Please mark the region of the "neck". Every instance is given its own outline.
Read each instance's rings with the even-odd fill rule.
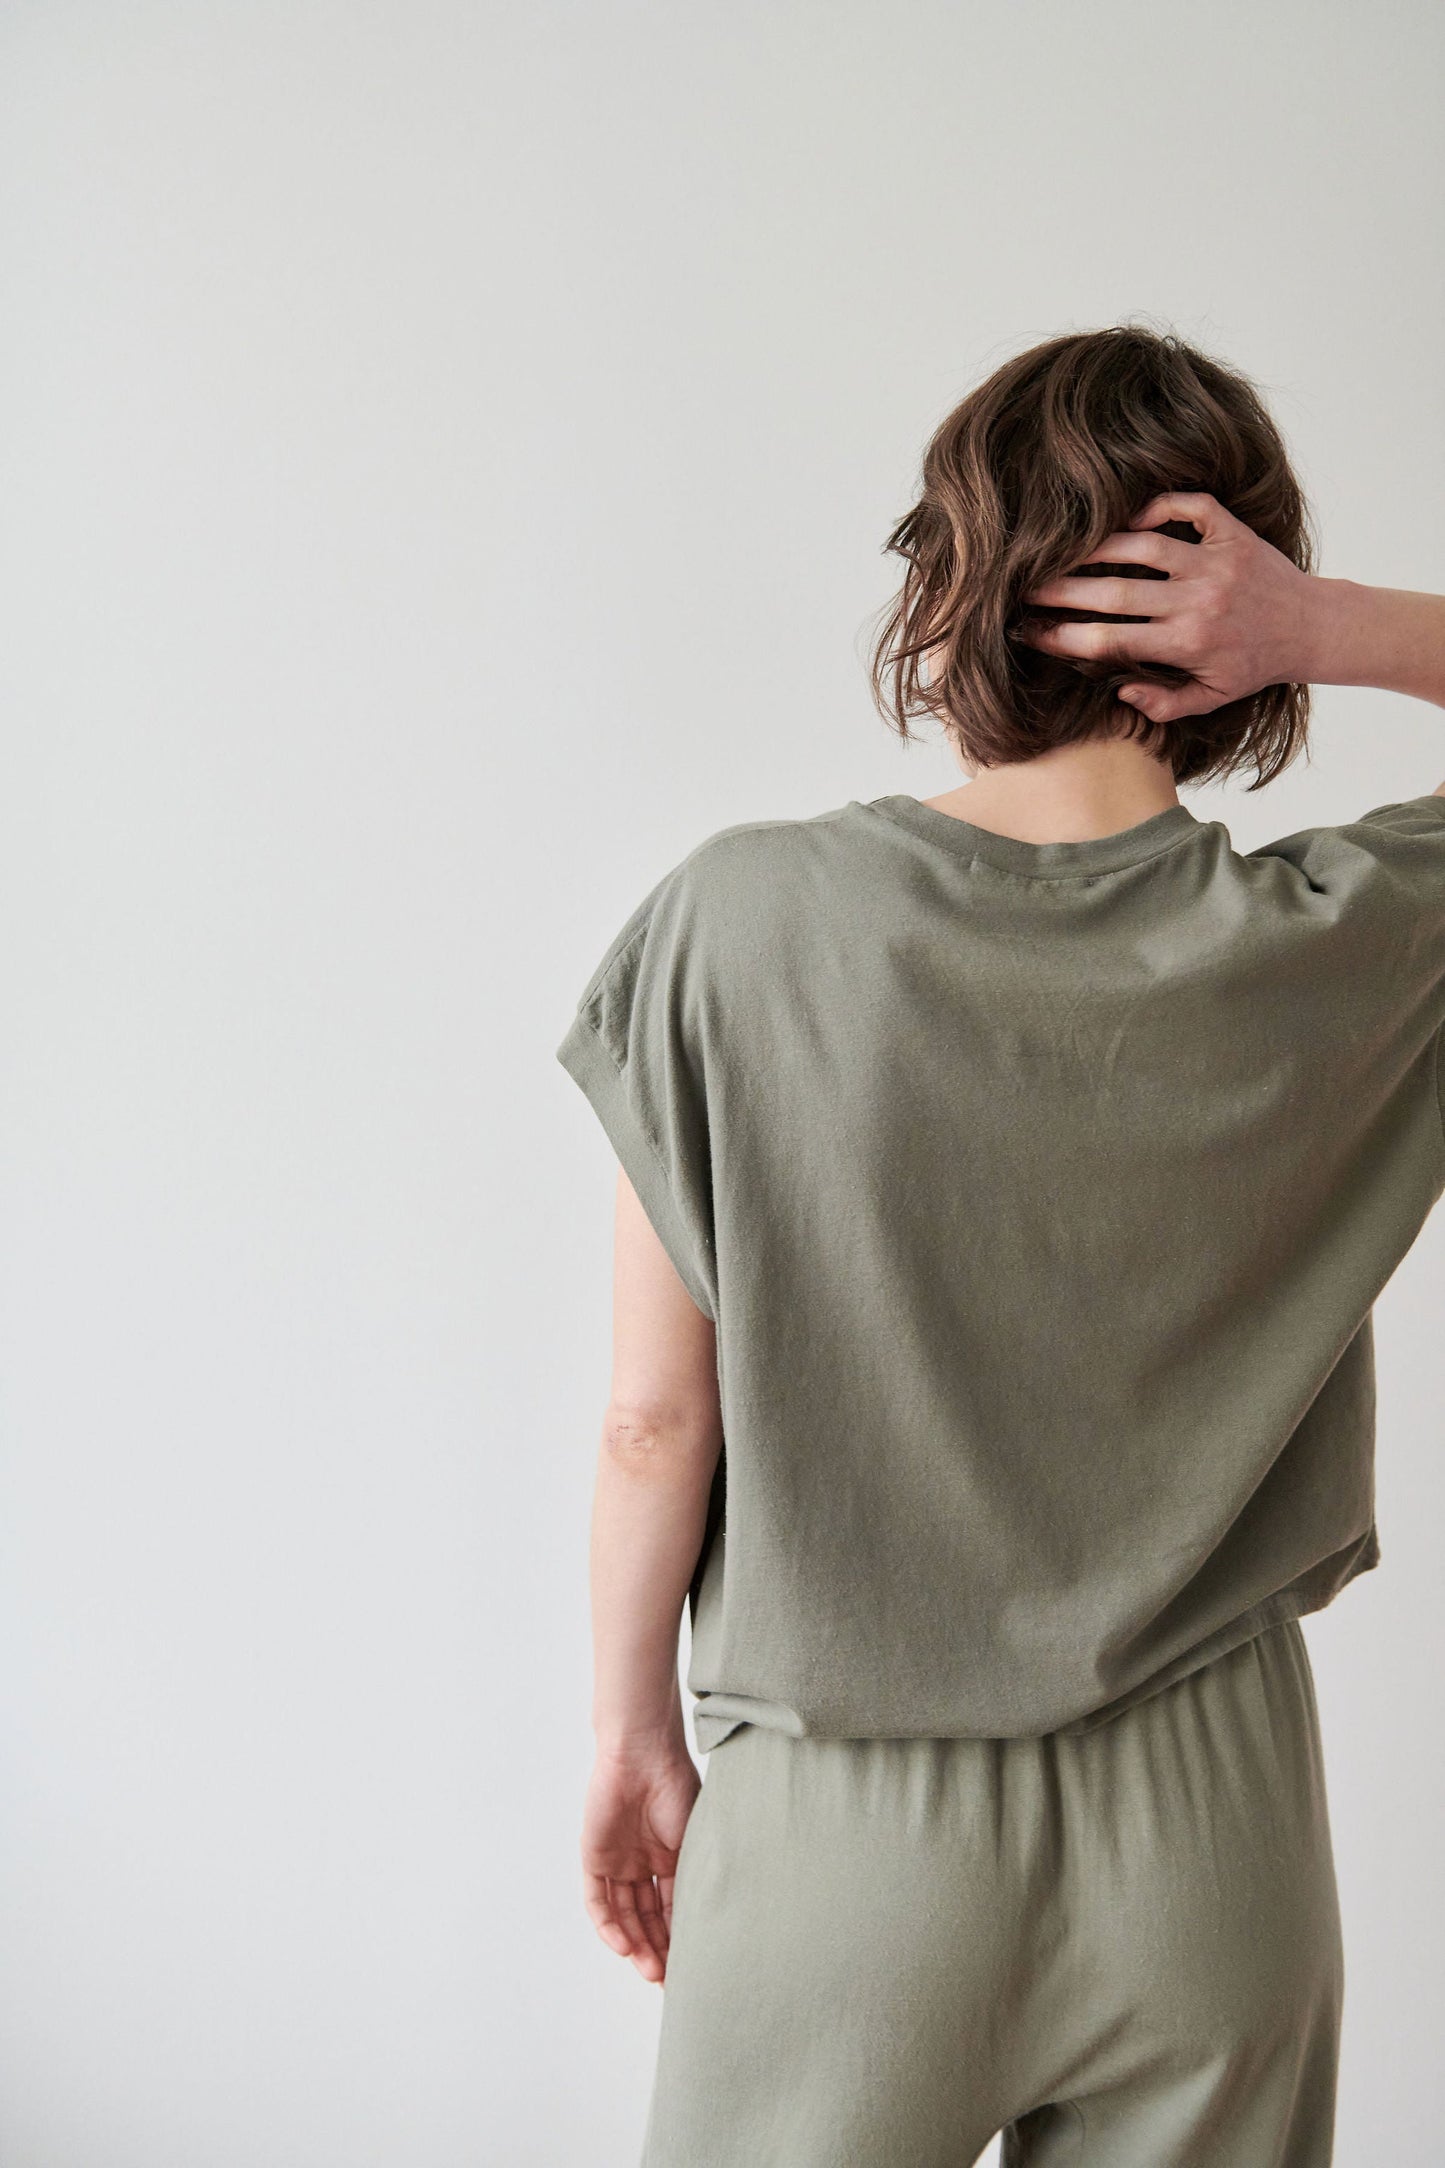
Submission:
[[[924,802],[945,813],[1004,836],[1035,843],[1087,841],[1119,833],[1180,802],[1171,769],[1133,740],[1091,739],[1078,744],[1055,748],[1029,761],[976,770],[967,784]]]

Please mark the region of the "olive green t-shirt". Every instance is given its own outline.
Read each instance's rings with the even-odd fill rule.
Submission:
[[[687,1289],[715,1326],[724,1441],[690,1602],[694,1736],[704,1752],[745,1720],[802,1734],[1007,1736],[1089,1728],[1281,1619],[1319,1610],[1379,1558],[1373,1497],[1373,1306],[1445,1186],[1440,1057],[1445,1020],[1445,799],[1421,796],[1239,854],[1225,826],[1178,806],[1101,840],[1030,845],[893,794],[804,818],[732,826],[706,839],[651,889],[599,961],[557,1055],[588,1097]]]

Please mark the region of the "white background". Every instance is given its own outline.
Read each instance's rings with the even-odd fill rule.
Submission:
[[[849,4],[49,5],[0,11],[0,427],[3,431],[4,1270],[0,2151],[13,2168],[628,2168],[639,2143],[661,1996],[596,1942],[581,1913],[575,1851],[589,1743],[585,1557],[591,1467],[606,1381],[611,1157],[553,1050],[602,947],[656,877],[716,827],[957,780],[936,745],[904,754],[868,706],[862,654],[894,571],[880,553],[932,426],[980,374],[1036,338],[1143,312],[1213,346],[1266,388],[1319,512],[1329,572],[1445,589],[1442,16],[1420,4]],[[1381,1568],[1312,1623],[1350,1964],[1338,2159],[1415,2168],[1438,2161],[1442,2101],[1441,1386],[1445,1224],[1431,1223],[1379,1308]],[[1264,795],[1193,794],[1245,847],[1445,779],[1445,715],[1386,695],[1322,693],[1313,756]]]

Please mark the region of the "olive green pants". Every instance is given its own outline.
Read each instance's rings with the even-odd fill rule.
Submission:
[[[1300,1624],[1280,1623],[1089,1733],[1001,1739],[797,1739],[750,1724],[714,1747],[682,1844],[644,2168],[969,2168],[1000,2131],[1005,2168],[1323,2168],[1331,2161],[1343,1979],[1340,1925],[1313,1680]]]

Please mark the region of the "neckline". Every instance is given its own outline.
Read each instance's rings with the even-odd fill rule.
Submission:
[[[1084,840],[1037,843],[1004,836],[928,805],[908,794],[890,794],[867,802],[863,809],[873,811],[967,858],[979,858],[1005,870],[1047,878],[1110,872],[1130,867],[1173,847],[1190,835],[1202,832],[1206,825],[1187,807],[1179,803],[1114,834]]]

